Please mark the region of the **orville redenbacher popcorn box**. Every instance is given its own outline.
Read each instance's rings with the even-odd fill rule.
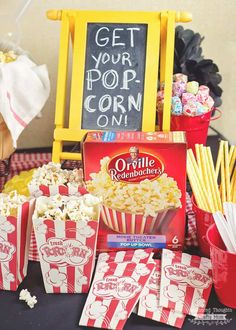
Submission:
[[[142,248],[154,248],[158,249],[166,247],[170,249],[182,249],[184,241],[185,225],[185,201],[186,179],[186,145],[184,132],[88,132],[83,141],[83,157],[84,175],[87,190],[96,196],[102,198],[102,206],[97,249],[98,252],[115,249]]]
[[[47,293],[75,293],[88,292],[95,261],[97,237],[100,211],[99,204],[99,199],[86,193],[86,195],[80,197],[55,195],[50,197],[42,196],[37,199],[33,218],[33,222],[40,262],[44,283],[45,289]]]
[[[8,195],[4,194],[0,194],[0,290],[7,290],[16,291],[19,285],[25,277],[27,272],[29,247],[32,224],[32,215],[35,201],[33,199],[29,201],[23,196],[17,195],[14,191]]]

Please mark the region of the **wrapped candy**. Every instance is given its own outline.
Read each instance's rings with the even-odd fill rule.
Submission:
[[[172,88],[174,97],[175,96],[179,96],[180,98],[185,91],[186,93],[186,82],[181,81],[177,81],[175,83],[174,81]]]
[[[174,96],[172,97],[171,110],[172,114],[177,115],[181,115],[183,111],[181,100],[178,96]]]
[[[187,75],[185,75],[181,73],[178,73],[174,75],[173,78],[174,82],[180,81],[185,83],[185,85],[188,81],[188,79]]]
[[[210,96],[208,96],[207,100],[206,98],[205,104],[208,108],[208,112],[209,111],[213,108],[214,104],[214,101],[212,97]]]
[[[200,115],[205,113],[208,112],[208,107],[203,105],[204,104],[202,104],[198,102],[196,102],[196,115]]]
[[[183,113],[184,115],[192,117],[196,115],[197,113],[197,106],[195,101],[191,100],[189,100],[189,102],[183,106]]]
[[[185,105],[191,101],[192,102],[196,102],[196,98],[195,95],[194,95],[190,93],[183,93],[182,96],[182,104]]]
[[[192,82],[188,82],[186,88],[187,92],[192,94],[196,95],[199,89],[199,83],[196,81],[190,81]]]
[[[199,88],[198,92],[196,96],[198,102],[203,103],[205,103],[206,99],[207,100],[209,96],[209,88],[207,86],[201,85]]]

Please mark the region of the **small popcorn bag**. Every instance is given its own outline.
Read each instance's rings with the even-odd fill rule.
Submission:
[[[47,293],[77,293],[88,292],[95,261],[99,214],[100,210],[99,203],[99,199],[86,193],[84,196],[65,196],[57,195],[49,197],[42,196],[37,199],[35,211],[33,217],[33,222],[40,262],[44,283],[45,289]]]
[[[187,314],[198,317],[202,317],[204,314],[211,290],[212,286],[212,270],[211,261],[205,257],[194,256],[176,251],[172,251],[164,249],[162,255],[161,277],[160,294],[160,305],[164,307],[170,308],[175,311],[180,313]]]
[[[97,265],[93,281],[80,320],[79,325],[107,329],[122,329],[134,308],[144,287],[149,279],[156,264],[152,261],[148,259],[152,257],[152,254],[145,254],[143,250],[143,256],[139,255],[129,254],[111,256],[103,255],[100,259]],[[137,264],[137,257],[141,261]],[[143,264],[141,259],[146,260]],[[119,260],[117,262],[113,261],[115,259]],[[131,261],[125,261],[131,259]]]
[[[25,277],[27,272],[30,237],[32,226],[32,216],[35,200],[28,200],[25,196],[19,195],[14,191],[9,194],[0,194],[0,290],[7,290],[16,291],[19,285]]]
[[[42,196],[53,196],[57,194],[64,195],[74,195],[79,196],[85,194],[87,192],[84,186],[83,177],[83,173],[81,169],[67,170],[62,169],[60,164],[50,162],[36,169],[33,174],[32,179],[28,185],[28,188],[31,196],[37,197]],[[31,236],[30,251],[29,258],[34,261],[39,261],[39,257],[36,243],[34,229]]]
[[[179,312],[175,312],[175,311],[169,308],[161,307],[159,302],[160,290],[161,265],[161,260],[155,260],[156,267],[149,280],[144,288],[141,293],[137,313],[138,315],[144,317],[163,323],[176,327],[181,328],[185,319],[185,315]]]
[[[185,194],[186,184],[185,180],[186,166],[186,144],[183,132],[152,132],[148,133],[142,132],[89,132],[86,136],[83,143],[83,158],[86,187],[90,193],[102,199],[101,220],[99,229],[98,252],[109,251],[113,249],[142,248],[162,248],[181,249],[184,243],[185,221]]]

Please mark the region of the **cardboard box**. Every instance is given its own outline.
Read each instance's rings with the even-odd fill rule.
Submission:
[[[28,264],[28,257],[30,238],[32,226],[32,216],[35,200],[31,200],[22,204],[18,209],[17,216],[8,216],[6,217],[0,216],[0,290],[7,290],[16,291],[19,285],[23,280],[26,276]]]
[[[44,197],[38,197],[36,204],[35,212],[33,216],[33,223],[39,256],[40,263],[44,282],[44,286],[47,293],[84,293],[88,292],[94,267],[95,261],[98,228],[99,222],[95,220],[85,221],[80,220],[76,221],[66,220],[38,219],[36,213],[37,209],[37,205]]]
[[[185,232],[185,205],[186,183],[186,145],[184,132],[88,132],[84,139],[82,149],[83,155],[84,177],[86,182],[87,190],[91,193],[103,198],[98,238],[97,252],[108,251],[116,249],[141,248],[153,248],[157,249],[164,248],[179,250],[183,248]]]

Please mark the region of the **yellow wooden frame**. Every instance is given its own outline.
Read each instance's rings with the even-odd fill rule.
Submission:
[[[103,11],[55,10],[47,12],[48,19],[61,20],[61,27],[59,57],[55,120],[55,124],[52,160],[59,163],[62,159],[77,160],[81,159],[81,154],[77,153],[73,153],[63,152],[63,141],[81,141],[87,130],[81,128],[82,116],[83,88],[86,53],[87,23],[120,23],[147,24],[148,27],[147,32],[144,87],[143,100],[142,131],[155,131],[156,107],[156,94],[158,74],[160,41],[161,41],[160,64],[160,71],[161,81],[165,83],[165,97],[163,113],[163,130],[170,130],[170,111],[172,75],[173,69],[174,43],[174,25],[177,20],[183,22],[191,20],[189,13],[168,11],[169,12],[135,12]],[[65,128],[65,116],[66,94],[69,51],[69,42],[71,36],[73,46],[72,73],[69,116],[69,127]]]

